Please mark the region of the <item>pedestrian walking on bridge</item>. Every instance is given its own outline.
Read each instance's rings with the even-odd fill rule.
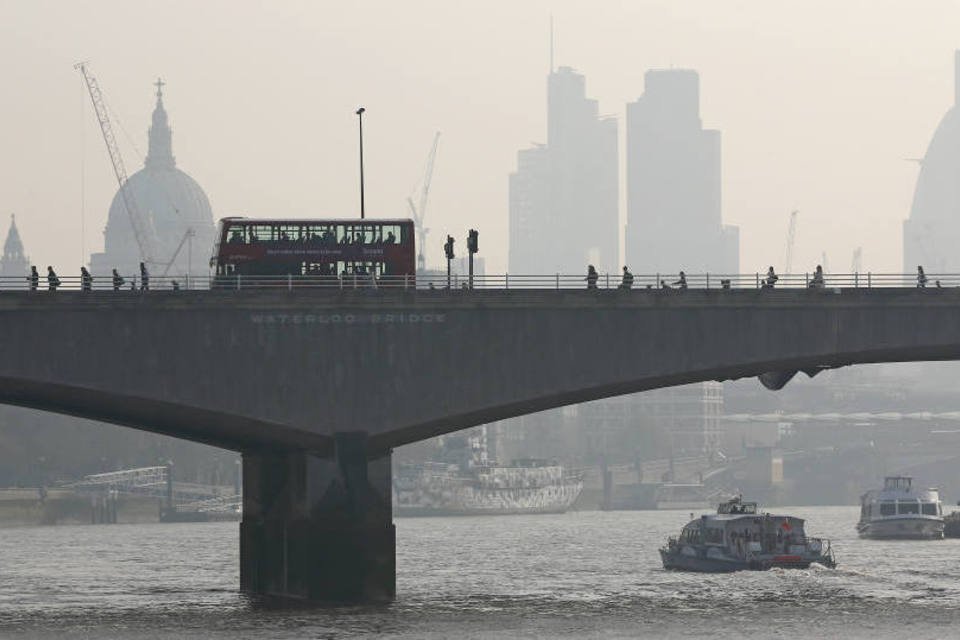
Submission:
[[[623,290],[631,290],[634,280],[634,275],[628,270],[627,266],[623,266],[623,272],[622,281],[619,288]]]
[[[48,266],[47,278],[49,291],[56,291],[61,284],[60,280],[55,272],[52,267],[53,266]]]
[[[119,291],[124,284],[125,280],[118,272],[115,268],[112,271],[112,283],[114,291]]]
[[[822,267],[821,265],[817,265],[813,276],[808,285],[809,288],[825,288],[825,281]]]
[[[779,280],[779,276],[775,272],[773,266],[769,266],[767,274],[763,283],[762,288],[772,289],[775,285],[775,283]]]
[[[925,288],[928,280],[927,276],[925,274],[923,267],[918,265],[917,270],[917,288]]]
[[[87,292],[92,291],[93,278],[85,266],[81,266],[81,287],[82,291]]]
[[[688,287],[686,277],[684,271],[679,271],[679,279],[672,284],[679,286],[678,287],[682,290],[686,290]]]
[[[30,274],[27,279],[29,283],[29,287],[30,291],[37,291],[39,283],[39,274],[35,265],[32,265]]]
[[[149,273],[146,267],[144,262],[140,262],[139,269],[140,267],[141,285],[141,291],[149,290]]]
[[[598,274],[594,266],[592,264],[588,266],[588,270],[587,275],[585,279],[587,283],[587,289],[597,289]]]

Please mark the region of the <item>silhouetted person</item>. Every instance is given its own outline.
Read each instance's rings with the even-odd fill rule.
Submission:
[[[35,265],[32,265],[30,274],[27,279],[29,283],[29,287],[30,291],[37,291],[39,283],[39,274]]]
[[[925,288],[928,280],[925,274],[923,267],[918,265],[917,270],[917,288]]]
[[[594,266],[592,264],[588,266],[588,270],[587,275],[585,279],[587,282],[587,289],[597,289],[598,274]]]
[[[769,266],[767,273],[763,283],[763,287],[771,289],[774,288],[775,284],[779,279],[779,276],[775,272],[773,266]]]
[[[938,278],[935,282],[935,284],[936,288],[940,288],[942,287],[941,282]]]
[[[85,266],[81,266],[81,290],[85,292],[92,291],[93,278]]]
[[[682,290],[686,290],[688,287],[684,271],[679,271],[679,279],[672,284],[679,286],[678,287]]]
[[[144,262],[140,262],[139,269],[140,269],[141,285],[140,289],[143,291],[149,290],[149,273],[146,267]]]
[[[627,266],[623,266],[623,272],[622,281],[619,288],[625,290],[631,290],[634,280],[634,275],[628,270]]]
[[[60,280],[55,272],[52,268],[52,266],[48,266],[47,278],[49,291],[56,291],[58,286],[61,284]]]
[[[395,235],[391,230],[387,235],[385,242],[387,244],[393,244],[397,241]]]
[[[721,279],[720,284],[721,282],[721,288],[727,290],[731,289],[731,280],[729,279]]]
[[[172,287],[174,291],[179,291],[180,289],[180,285],[178,281],[174,280],[172,282]]]
[[[824,288],[825,284],[823,272],[821,264],[816,266],[815,272],[808,286],[811,288]]]
[[[114,291],[119,291],[124,284],[125,280],[118,272],[115,268],[112,271],[112,283]]]

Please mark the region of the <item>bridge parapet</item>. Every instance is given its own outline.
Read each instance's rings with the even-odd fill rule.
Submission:
[[[209,276],[169,275],[149,278],[145,289],[142,279],[134,275],[115,281],[108,277],[96,277],[87,282],[81,276],[60,276],[55,289],[59,291],[113,291],[117,292],[221,289],[235,291],[254,289],[443,289],[550,289],[587,289],[587,278],[582,274],[504,274],[474,275],[474,277],[452,274],[449,284],[445,275],[425,274],[389,276],[372,276],[364,274],[318,275],[312,274],[290,275],[251,275]],[[632,275],[632,289],[710,289],[880,288],[917,287],[920,283],[916,274],[878,273],[874,272],[827,274],[822,284],[814,282],[814,273],[784,274],[778,276],[774,287],[767,287],[765,274],[757,273],[743,274],[687,274],[681,284],[676,273],[652,273]],[[931,288],[960,286],[960,274],[937,273],[927,275],[923,285]],[[27,291],[32,287],[29,278],[0,277],[0,291]],[[604,290],[622,288],[622,274],[599,274],[594,288]],[[45,276],[33,286],[37,291],[52,290]]]

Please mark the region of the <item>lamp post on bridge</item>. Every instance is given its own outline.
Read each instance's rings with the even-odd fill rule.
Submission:
[[[360,170],[360,191],[361,219],[365,218],[364,184],[364,173],[363,150],[362,116],[365,111],[365,108],[361,106],[354,112],[358,115],[359,127],[359,148]]]

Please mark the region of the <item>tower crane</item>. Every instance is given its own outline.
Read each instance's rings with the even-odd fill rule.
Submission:
[[[793,210],[790,215],[786,246],[786,252],[784,269],[786,274],[791,274],[793,256],[797,222],[798,210]]]
[[[852,257],[851,269],[851,273],[856,274],[861,272],[862,268],[862,247],[857,247],[854,251]]]
[[[141,259],[145,263],[152,264],[152,244],[148,226],[136,205],[135,199],[128,185],[128,177],[112,127],[101,90],[96,79],[88,69],[86,61],[75,65],[82,75],[89,93],[100,127],[102,134],[119,186],[120,194],[129,217]]]
[[[414,204],[413,194],[406,199],[413,217],[418,237],[417,270],[425,270],[425,259],[424,250],[426,243],[426,236],[429,231],[424,225],[425,214],[432,177],[437,148],[440,135],[439,130],[435,135],[427,160],[418,203]]]

